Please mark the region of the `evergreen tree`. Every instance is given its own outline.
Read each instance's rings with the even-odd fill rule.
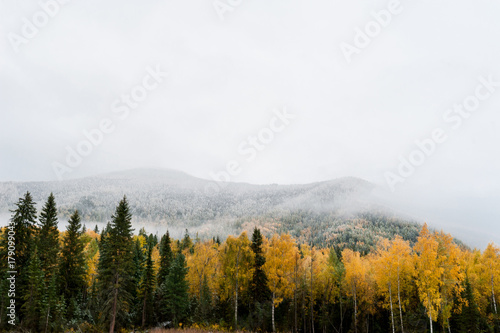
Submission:
[[[10,280],[6,280],[12,276],[7,272],[11,270],[10,268],[9,270],[8,253],[9,242],[8,237],[9,229],[4,227],[1,231],[0,240],[0,301],[0,329],[6,328],[7,324],[7,320],[9,320],[6,315],[7,308],[10,304],[9,291]],[[11,267],[15,269],[15,265]]]
[[[250,308],[252,320],[252,328],[262,327],[264,318],[264,311],[261,311],[262,305],[270,299],[271,292],[268,286],[268,279],[263,269],[266,260],[263,254],[263,247],[262,249],[263,241],[262,234],[258,228],[254,228],[252,236],[252,241],[251,248],[255,256],[254,259],[254,268],[252,277],[249,288],[251,302],[250,303]]]
[[[112,217],[109,234],[105,236],[105,240],[102,247],[103,251],[99,265],[99,277],[101,293],[103,300],[103,319],[109,319],[109,332],[113,333],[117,327],[126,325],[126,323],[133,300],[132,293],[135,288],[134,284],[133,249],[134,246],[132,236],[131,216],[126,196],[120,202],[116,209],[115,213]]]
[[[173,259],[173,254],[171,244],[171,239],[168,230],[167,230],[166,234],[161,237],[159,249],[160,255],[159,269],[157,277],[157,284],[158,288],[156,289],[155,302],[158,305],[155,307],[157,319],[162,322],[167,320],[166,311],[163,311],[162,306],[166,297],[165,288],[162,287],[166,281]]]
[[[58,224],[57,214],[57,210],[54,196],[51,192],[45,205],[42,209],[39,220],[39,231],[37,244],[40,255],[40,259],[42,263],[42,268],[45,274],[47,284],[50,283],[52,276],[56,274],[57,264],[57,260],[60,252]]]
[[[262,267],[265,264],[266,260],[263,254],[262,244],[263,244],[262,234],[258,228],[255,228],[252,237],[252,241],[251,248],[255,256],[254,263],[254,269],[252,279],[250,283],[250,291],[253,302],[262,303],[269,300],[270,292],[268,285],[268,279]]]
[[[187,272],[187,268],[185,258],[183,254],[179,253],[173,262],[165,282],[162,286],[163,292],[166,297],[162,301],[162,305],[166,312],[165,314],[171,318],[175,327],[180,321],[185,319],[188,313],[189,306],[188,285],[186,278]]]
[[[52,323],[61,321],[62,318],[57,318],[57,315],[61,315],[57,311],[57,306],[59,301],[58,297],[57,284],[56,282],[58,277],[57,274],[53,274],[50,279],[45,296],[43,304],[42,321],[40,326],[44,332],[51,332],[53,327]]]
[[[35,223],[36,219],[36,209],[30,192],[26,192],[25,196],[16,203],[16,209],[11,212],[13,213],[8,230],[12,228],[15,234],[15,268],[10,267],[10,270],[16,270],[17,274],[16,283],[17,287],[16,298],[16,313],[19,313],[19,307],[23,300],[21,296],[27,292],[26,289],[29,282],[28,274],[24,273],[28,266],[28,262],[32,253],[35,236],[36,227]]]
[[[81,226],[80,217],[78,211],[75,211],[69,220],[65,237],[64,236],[59,267],[60,284],[66,300],[76,299],[85,289],[85,277],[86,271],[85,267],[84,246],[80,238],[81,234]]]
[[[148,252],[143,276],[140,285],[140,294],[142,301],[142,327],[145,327],[145,325],[150,323],[150,315],[153,311],[152,310],[152,301],[155,284],[155,275],[153,262],[152,257],[152,251],[153,247],[152,244],[149,244]]]
[[[138,237],[134,242],[133,261],[133,268],[134,274],[133,276],[135,285],[138,285],[142,277],[144,269],[144,265],[146,258],[144,254],[143,249],[141,243],[141,242]],[[134,297],[136,296],[134,292]]]
[[[24,327],[37,331],[40,325],[45,322],[43,319],[43,310],[45,299],[45,279],[38,253],[36,246],[29,260],[26,273],[28,282],[23,297],[24,302],[22,309],[24,316],[22,323]]]
[[[186,228],[184,237],[182,240],[179,250],[180,252],[186,249],[192,250],[191,249],[193,245],[193,242],[190,237],[189,235],[188,228],[187,230]]]
[[[165,281],[167,276],[173,259],[173,255],[171,247],[171,241],[168,230],[167,230],[166,234],[161,238],[160,247],[160,266],[158,274],[158,285],[161,286]]]
[[[146,257],[143,251],[143,247],[141,243],[141,239],[138,237],[134,237],[135,241],[133,241],[133,274],[132,278],[133,278],[132,284],[136,286],[140,286],[141,280],[144,273],[144,269],[145,261]],[[133,302],[133,309],[131,312],[131,316],[134,321],[134,324],[141,325],[142,321],[142,308],[143,302],[138,296],[138,292],[140,288],[133,288],[130,295]]]

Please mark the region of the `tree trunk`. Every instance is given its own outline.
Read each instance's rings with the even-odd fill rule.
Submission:
[[[492,299],[494,307],[495,314],[499,314],[497,312],[497,308],[495,295],[494,290],[494,277],[492,273],[491,278],[492,295]]]
[[[294,327],[293,332],[296,333],[297,333],[297,307],[296,292],[296,288],[294,291],[294,323]]]
[[[340,292],[339,296],[340,312],[340,333],[343,333],[343,319],[342,302],[342,296]]]
[[[394,315],[393,310],[392,297],[392,293],[391,284],[389,281],[388,286],[389,290],[390,304],[391,315],[392,325],[392,332],[395,333]]]
[[[238,249],[235,266],[236,272],[235,292],[235,314],[234,312],[235,320],[235,328],[237,331],[238,327],[237,319],[238,299],[238,291],[239,283],[238,285],[239,273],[239,269],[240,249]]]
[[[297,301],[296,297],[297,292],[298,272],[298,258],[296,254],[295,259],[296,259],[295,266],[295,279],[294,298],[294,333],[297,333],[298,329],[297,312]]]
[[[118,290],[119,289],[115,288],[113,300],[112,312],[110,328],[109,333],[114,333],[115,324],[116,318],[117,306],[117,302]]]
[[[401,332],[404,333],[403,322],[402,309],[400,293],[400,283],[399,266],[398,269],[398,300],[400,316],[401,324]]]
[[[146,313],[146,294],[144,297],[143,303],[142,320],[142,325],[143,329],[145,327]]]
[[[47,312],[47,315],[45,329],[45,333],[47,332],[49,320],[50,308],[50,304]]]
[[[354,323],[355,333],[357,333],[357,305],[356,290],[355,286],[353,286],[354,304],[354,312],[355,318]]]
[[[275,299],[275,292],[273,292],[272,295],[272,325],[273,332],[276,332],[275,327],[275,311],[274,307]]]
[[[234,314],[235,322],[235,328],[237,331],[238,326],[237,319],[238,299],[238,280],[236,280],[235,297],[235,310]]]
[[[433,324],[432,317],[432,306],[430,300],[430,296],[428,295],[429,311],[430,327],[430,332],[433,333],[433,327],[432,322]]]
[[[307,332],[306,327],[306,315],[305,292],[305,288],[303,288],[302,291],[302,302],[303,322],[303,326],[304,330],[303,331],[304,333]]]
[[[313,306],[314,302],[313,287],[313,263],[312,252],[311,255],[311,267],[310,271],[311,281],[311,291],[310,289],[311,295],[311,302],[310,306],[311,314],[311,329],[312,333],[314,333],[314,325]]]

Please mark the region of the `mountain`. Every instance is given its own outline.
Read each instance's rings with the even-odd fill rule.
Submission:
[[[187,228],[192,234],[197,233],[200,237],[225,236],[246,230],[251,231],[256,225],[266,233],[279,232],[290,232],[297,238],[315,243],[343,245],[350,244],[367,249],[376,243],[380,237],[391,237],[395,234],[401,234],[405,239],[415,240],[419,227],[416,223],[396,216],[391,210],[382,206],[373,193],[375,185],[357,178],[345,178],[308,184],[286,185],[255,185],[244,183],[219,183],[194,177],[182,172],[173,170],[137,169],[129,171],[118,172],[72,180],[41,182],[0,182],[0,213],[6,214],[26,191],[30,191],[39,208],[51,192],[55,195],[61,219],[68,218],[75,209],[79,210],[84,220],[89,224],[109,221],[120,198],[126,195],[130,203],[136,227],[146,226],[162,232],[167,228],[175,235],[180,234]]]

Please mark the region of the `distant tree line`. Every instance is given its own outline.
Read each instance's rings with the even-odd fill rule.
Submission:
[[[218,236],[209,240],[193,239],[187,231],[183,239],[173,240],[168,232],[160,238],[142,229],[134,236],[131,221],[132,217],[126,196],[119,202],[110,221],[103,230],[91,230],[82,225],[78,211],[73,212],[65,232],[58,231],[58,213],[54,196],[50,194],[39,215],[29,192],[17,201],[9,225],[2,229],[0,244],[0,327],[4,331],[12,330],[38,332],[118,332],[162,326],[233,330],[307,332],[500,332],[497,300],[500,292],[500,247],[490,243],[483,252],[469,249],[456,243],[448,233],[430,231],[425,224],[412,242],[399,236],[378,239],[376,246],[368,251],[360,251],[349,246],[326,247],[302,241],[285,232],[265,236],[259,228],[254,228],[250,238],[246,231],[221,241]],[[16,271],[15,296],[10,293],[12,272]],[[14,299],[15,311],[8,309]]]

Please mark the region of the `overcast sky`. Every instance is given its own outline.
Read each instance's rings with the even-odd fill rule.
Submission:
[[[478,246],[491,240],[500,243],[500,83],[500,8],[499,1],[332,1],[258,1],[238,0],[146,1],[72,1],[62,4],[53,0],[30,1],[0,0],[0,150],[0,181],[57,180],[140,167],[174,168],[208,180],[233,162],[231,181],[258,183],[304,183],[348,176],[360,177],[383,187],[405,210]],[[408,161],[412,157],[416,165],[401,174],[401,158]],[[68,151],[78,152],[78,148],[85,152],[72,160],[68,165]],[[465,103],[471,111],[454,112],[451,107]],[[419,150],[414,141],[428,142]],[[90,144],[84,132],[94,133]],[[434,134],[439,142],[429,143]],[[102,138],[93,130],[101,128]]]

